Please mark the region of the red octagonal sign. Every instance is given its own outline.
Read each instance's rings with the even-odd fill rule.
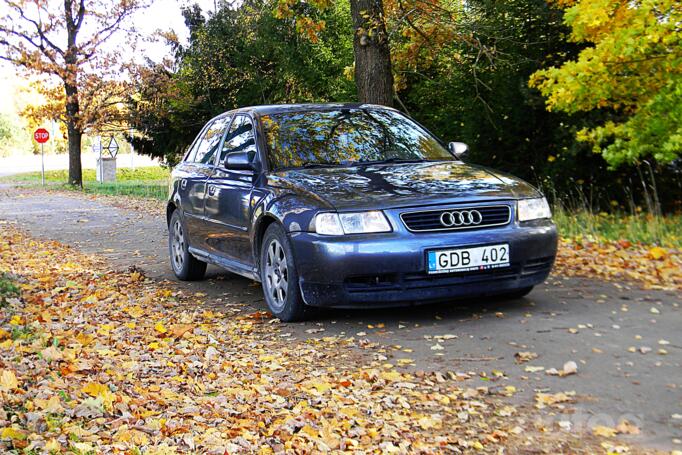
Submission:
[[[47,142],[49,139],[49,133],[46,129],[42,128],[40,128],[34,131],[34,138],[37,142],[42,144],[43,143]]]

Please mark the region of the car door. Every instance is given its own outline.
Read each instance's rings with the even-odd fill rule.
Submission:
[[[234,118],[223,143],[217,166],[209,179],[205,207],[206,222],[212,225],[210,234],[206,239],[206,243],[213,253],[225,259],[250,266],[254,264],[249,238],[250,216],[252,208],[250,202],[254,184],[254,170],[227,170],[224,164],[228,153],[239,151],[247,152],[254,162],[258,159],[254,133],[253,121],[248,115],[238,114]]]
[[[189,238],[189,242],[192,247],[202,249],[206,248],[204,243],[206,226],[204,219],[204,212],[206,188],[206,183],[214,168],[215,158],[220,146],[223,135],[229,122],[229,117],[225,116],[212,120],[205,128],[200,138],[196,141],[192,150],[183,164],[179,182],[179,192],[186,228]]]

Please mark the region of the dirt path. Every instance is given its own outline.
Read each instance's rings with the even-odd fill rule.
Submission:
[[[566,405],[566,413],[547,414],[546,424],[579,431],[599,425],[612,427],[624,418],[642,429],[641,435],[621,438],[661,449],[682,449],[682,334],[681,296],[677,292],[641,291],[637,286],[555,276],[524,299],[509,302],[475,301],[392,310],[329,311],[306,323],[285,325],[281,336],[301,339],[334,336],[354,337],[393,347],[378,355],[377,361],[397,364],[399,359],[414,359],[414,370],[431,370],[471,377],[466,381],[472,386],[515,386],[515,400],[530,404],[537,392],[555,393],[575,390],[577,403]],[[105,201],[54,193],[33,193],[14,190],[0,192],[0,219],[16,222],[34,236],[57,240],[74,246],[83,251],[106,256],[114,268],[140,267],[150,277],[174,282],[166,257],[166,228],[161,212],[148,214],[110,206]],[[207,280],[196,283],[173,283],[186,292],[200,293],[197,298],[214,308],[239,306],[244,311],[265,310],[260,287],[246,279],[210,268]],[[573,360],[578,366],[577,374],[564,377],[546,375],[539,367],[561,369],[564,363]],[[537,358],[518,364],[514,353],[525,351],[537,354]]]

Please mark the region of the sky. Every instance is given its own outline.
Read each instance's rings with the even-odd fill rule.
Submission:
[[[200,5],[203,12],[214,11],[214,1],[220,2],[222,0],[152,0],[151,5],[147,8],[136,13],[131,19],[135,27],[143,38],[152,36],[156,30],[174,30],[182,42],[186,43],[188,35],[181,12],[181,7],[196,3]],[[14,93],[18,82],[15,69],[9,64],[3,61],[0,64],[0,112],[9,112],[15,109]],[[141,40],[138,50],[139,54],[158,62],[165,56],[170,54],[170,50],[163,42],[148,43]],[[125,40],[123,36],[113,38],[107,45],[112,49],[120,48]],[[49,1],[58,3],[58,0]]]

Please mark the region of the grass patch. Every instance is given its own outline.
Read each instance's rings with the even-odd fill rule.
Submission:
[[[14,283],[6,273],[0,273],[0,309],[6,306],[9,299],[19,296],[20,290]]]
[[[124,182],[139,182],[143,181],[148,183],[155,182],[165,182],[169,179],[170,173],[168,169],[156,166],[151,167],[141,167],[133,169],[129,168],[119,168],[116,173],[117,177],[117,183]],[[0,178],[1,182],[32,183],[41,183],[41,172],[31,172],[29,173],[17,174]],[[68,180],[68,170],[53,170],[45,172],[46,182],[53,183],[66,183]],[[83,169],[83,183],[92,182],[96,183],[96,171],[93,169]]]
[[[83,189],[87,193],[110,195],[122,195],[165,200],[168,195],[168,185],[170,174],[168,169],[160,167],[142,167],[134,169],[126,168],[117,168],[117,181],[109,183],[100,183],[96,181],[95,169],[83,169]],[[53,188],[76,190],[65,183],[68,178],[68,170],[46,171],[46,182]],[[31,186],[41,185],[41,172],[33,172],[4,177],[0,179],[3,182],[27,184]]]
[[[121,195],[156,199],[164,202],[168,197],[168,181],[157,182],[151,181],[126,181],[128,182],[110,183],[84,182],[84,191],[88,193],[111,195]]]
[[[617,241],[622,240],[637,243],[673,248],[682,248],[682,215],[674,214],[663,216],[656,216],[645,213],[632,214],[622,213],[594,213],[584,210],[573,212],[558,208],[554,208],[553,215],[561,236],[565,238]]]

